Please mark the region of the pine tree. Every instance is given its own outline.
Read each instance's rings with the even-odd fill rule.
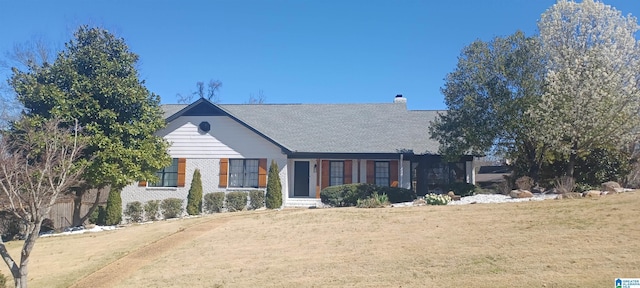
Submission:
[[[271,209],[276,209],[282,207],[282,196],[281,189],[282,191],[280,179],[278,171],[279,169],[277,164],[273,159],[272,161],[269,170],[268,176],[268,180],[266,194],[266,208]]]
[[[187,201],[187,213],[190,215],[197,215],[201,213],[202,207],[203,188],[202,187],[201,175],[199,169],[196,169],[194,172],[193,177],[189,191]]]
[[[108,225],[116,225],[120,223],[122,219],[122,208],[121,191],[112,189],[109,194],[107,201],[106,211],[105,224]]]

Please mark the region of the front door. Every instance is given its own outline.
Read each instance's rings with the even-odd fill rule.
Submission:
[[[309,197],[309,161],[294,161],[294,197]]]

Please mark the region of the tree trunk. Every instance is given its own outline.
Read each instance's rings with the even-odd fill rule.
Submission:
[[[84,186],[79,188],[75,191],[74,196],[73,216],[72,219],[72,226],[79,226],[83,224],[81,213],[82,203],[82,199],[85,191],[86,191]]]
[[[575,166],[577,159],[577,145],[578,144],[574,143],[572,149],[572,150],[569,156],[569,160],[567,164],[567,168],[566,175],[567,176],[575,178],[574,174],[575,170]]]
[[[81,212],[82,208],[82,201],[85,194],[92,188],[88,186],[83,185],[75,191],[74,200],[73,222],[72,223],[73,226],[79,226],[84,225],[87,220],[97,207],[99,203],[102,190],[104,187],[97,188],[96,197],[93,204],[87,212],[83,216]]]

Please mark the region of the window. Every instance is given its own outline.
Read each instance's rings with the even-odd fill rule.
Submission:
[[[158,182],[153,183],[149,183],[149,187],[177,187],[178,171],[178,158],[172,158],[172,164],[168,167],[166,167],[156,172],[156,176],[158,177]]]
[[[342,185],[344,182],[344,162],[342,161],[330,161],[330,173],[329,171],[330,179],[329,186]]]
[[[375,184],[379,186],[390,186],[390,163],[387,161],[376,161],[374,170],[375,172]]]
[[[249,187],[258,188],[259,159],[229,159],[229,187]]]

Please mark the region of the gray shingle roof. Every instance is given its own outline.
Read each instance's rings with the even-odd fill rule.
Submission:
[[[257,105],[245,104],[222,104],[218,106],[232,115],[288,149],[297,152],[324,153],[397,153],[401,151],[411,151],[417,154],[437,154],[438,143],[429,138],[428,127],[440,111],[408,111],[405,104],[393,103],[383,104],[261,104]],[[183,109],[187,105],[163,105],[166,118]]]

